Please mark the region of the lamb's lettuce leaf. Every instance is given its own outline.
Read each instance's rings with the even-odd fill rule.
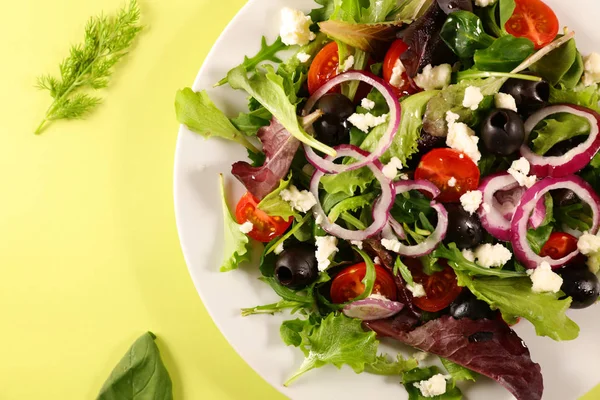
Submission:
[[[230,271],[238,268],[238,267],[241,262],[250,260],[250,249],[248,236],[240,231],[240,226],[236,221],[227,204],[225,194],[224,180],[222,175],[220,175],[220,183],[222,200],[224,223],[224,248],[223,253],[225,258],[220,269],[223,272]]]

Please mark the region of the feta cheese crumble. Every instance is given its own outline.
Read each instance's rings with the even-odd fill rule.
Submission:
[[[388,115],[386,114],[377,117],[369,113],[364,114],[354,113],[348,119],[349,122],[357,128],[366,133],[372,128],[379,125],[383,124],[387,121]]]
[[[532,287],[532,291],[538,293],[546,292],[550,292],[557,293],[560,289],[562,285],[563,281],[562,277],[554,272],[552,270],[550,266],[547,262],[543,262],[534,270],[529,270],[528,273],[529,274],[533,284]]]
[[[416,283],[412,284],[414,285],[407,284],[406,287],[412,294],[414,298],[425,297],[426,293],[422,284]]]
[[[516,112],[518,111],[515,98],[512,95],[504,93],[497,93],[494,98],[495,102],[495,107],[498,108],[508,109]]]
[[[584,86],[590,86],[596,84],[600,82],[600,54],[594,52],[584,58],[584,73],[582,77],[582,82]]]
[[[306,63],[311,57],[311,55],[307,53],[303,52],[299,52],[296,54],[296,58],[302,63]]]
[[[487,7],[492,5],[496,3],[497,0],[475,0],[475,5],[479,7]]]
[[[253,227],[254,227],[252,222],[248,221],[245,222],[239,226],[239,229],[242,233],[247,234],[252,231]]]
[[[448,126],[448,134],[446,139],[446,143],[449,147],[464,153],[472,159],[476,163],[480,160],[481,156],[477,145],[480,139],[474,134],[476,133],[464,123],[456,122],[459,117],[457,114],[448,111],[446,115],[446,119]]]
[[[518,182],[520,186],[525,186],[529,188],[534,185],[537,179],[536,175],[528,176],[530,169],[530,165],[527,159],[522,157],[513,162],[507,172]]]
[[[319,236],[315,238],[316,248],[315,256],[318,264],[318,270],[323,271],[328,268],[331,263],[330,258],[332,256],[338,251],[337,245],[339,240],[333,236]]]
[[[383,174],[389,179],[394,179],[396,176],[397,172],[403,168],[402,162],[396,157],[392,157],[388,164],[385,165],[382,170]]]
[[[388,239],[384,238],[380,240],[383,247],[390,251],[398,253],[400,249],[400,242],[396,239]]]
[[[452,68],[451,64],[443,64],[434,67],[430,64],[424,67],[422,72],[414,77],[414,81],[417,86],[425,90],[442,89],[449,86],[451,80]]]
[[[393,87],[399,88],[403,87],[406,83],[404,79],[405,68],[401,60],[399,58],[394,65],[393,69],[392,70],[392,75],[390,78],[390,85],[395,86]]]
[[[411,356],[419,363],[423,361],[428,358],[429,354],[429,353],[421,351],[417,351]]]
[[[580,252],[584,255],[589,255],[600,251],[600,236],[593,235],[586,232],[579,239],[577,243],[577,247]]]
[[[372,110],[375,106],[375,102],[367,98],[363,98],[361,101],[361,106],[367,110]]]
[[[474,255],[479,265],[486,268],[501,267],[505,265],[512,257],[511,251],[507,249],[504,245],[500,244],[490,245],[492,244],[484,244],[477,247],[474,252]]]
[[[277,255],[281,254],[284,250],[284,243],[282,242],[274,249],[274,253]]]
[[[472,86],[468,86],[465,91],[465,92],[462,104],[464,108],[469,108],[472,110],[478,109],[479,105],[484,98],[480,88]]]
[[[284,7],[281,11],[281,18],[280,35],[283,43],[287,45],[298,45],[303,46],[315,39],[316,35],[309,30],[312,23],[311,17],[306,15],[301,11],[287,7]]]
[[[317,202],[313,194],[306,190],[299,191],[293,184],[287,189],[285,189],[280,192],[280,196],[283,200],[287,202],[295,209],[302,212],[306,212],[310,210]]]
[[[483,200],[483,194],[481,191],[476,190],[472,191],[469,191],[465,193],[460,197],[460,201],[462,206],[464,210],[472,214],[477,211]]]
[[[355,60],[353,56],[351,55],[347,57],[343,64],[338,66],[338,70],[341,72],[346,72],[350,70],[354,65]]]
[[[354,241],[350,241],[351,244],[355,246],[359,249],[362,250],[363,248],[363,242],[361,241],[356,241],[352,240]]]
[[[373,261],[374,264],[377,265],[381,265],[381,261],[379,257],[376,256]]]
[[[323,222],[323,218],[321,214],[317,214],[315,218],[315,222],[318,226],[319,225]]]
[[[461,253],[465,258],[466,259],[471,262],[475,262],[475,254],[472,250],[468,249],[463,249]]]
[[[447,181],[448,186],[453,187],[455,187],[457,182],[456,178],[455,177],[451,177],[448,181],[448,183]]]
[[[437,374],[427,380],[425,380],[412,384],[420,390],[423,397],[432,397],[441,395],[446,393],[446,380],[443,374]]]

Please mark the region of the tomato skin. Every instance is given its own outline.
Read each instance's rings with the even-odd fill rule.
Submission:
[[[424,179],[429,181],[436,185],[441,191],[436,200],[442,202],[458,202],[461,196],[468,191],[476,190],[479,186],[480,172],[476,164],[465,154],[453,149],[445,148],[440,148],[432,150],[423,156],[414,174],[415,180]],[[454,186],[450,186],[449,181],[454,177],[456,181]]]
[[[267,243],[276,237],[281,236],[290,226],[293,220],[291,217],[286,221],[279,217],[274,217],[270,216],[263,211],[257,208],[259,200],[253,196],[250,192],[246,192],[239,201],[236,207],[236,220],[238,224],[242,224],[248,221],[252,222],[254,228],[247,234],[251,238],[261,242]]]
[[[420,261],[416,258],[403,258],[403,261],[407,266],[411,272],[414,282],[422,284],[426,293],[426,297],[413,297],[413,304],[424,311],[433,312],[440,311],[449,306],[461,293],[462,289],[457,283],[457,279],[453,269],[446,264],[443,270],[429,275],[425,274]]]
[[[400,58],[400,57],[409,47],[405,42],[400,39],[396,39],[388,50],[383,61],[383,77],[389,84],[393,74],[393,69],[396,63]],[[411,84],[406,71],[402,75],[405,84],[400,87],[396,87],[392,85],[393,90],[398,98],[418,92]]]
[[[577,250],[577,238],[567,233],[563,232],[553,232],[550,236],[548,240],[543,246],[540,252],[540,256],[544,257],[548,256],[555,260],[563,257]]]
[[[514,13],[505,25],[506,31],[510,34],[517,37],[524,37],[531,40],[534,44],[536,49],[540,49],[554,40],[558,33],[559,29],[559,22],[557,16],[550,7],[540,0],[515,0],[516,6]]]
[[[315,57],[310,66],[308,74],[308,90],[311,95],[324,84],[338,74],[339,58],[337,42],[331,42],[323,47]],[[339,89],[332,89],[332,91],[339,91]]]
[[[333,280],[331,285],[330,294],[333,303],[340,304],[344,303],[356,297],[364,292],[364,286],[361,281],[364,279],[366,272],[366,264],[363,262],[346,268],[339,273]],[[372,293],[375,294],[380,294],[394,301],[397,299],[397,289],[394,278],[388,270],[379,265],[375,264],[376,277]]]

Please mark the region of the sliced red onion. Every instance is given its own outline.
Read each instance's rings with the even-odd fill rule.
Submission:
[[[511,224],[511,239],[512,245],[516,258],[526,267],[531,269],[536,268],[543,262],[547,262],[553,268],[557,268],[566,264],[580,252],[577,250],[564,257],[555,260],[547,256],[543,258],[534,252],[529,245],[527,239],[527,228],[529,217],[539,200],[543,198],[545,194],[552,190],[561,189],[567,189],[573,191],[580,199],[591,207],[593,215],[593,224],[589,232],[596,235],[600,222],[600,197],[596,194],[591,186],[581,178],[572,174],[571,176],[556,178],[547,178],[540,181],[535,184],[525,192],[518,207],[517,208]]]
[[[544,221],[546,216],[545,198],[543,197],[538,200],[534,209],[534,210],[529,219],[529,226],[534,229],[536,229],[540,227]]]
[[[362,71],[350,71],[342,74],[338,75],[319,88],[307,101],[302,112],[304,116],[309,114],[319,99],[326,94],[334,87],[346,81],[361,81],[370,85],[380,91],[387,103],[390,110],[388,122],[388,128],[381,138],[374,151],[363,158],[351,164],[335,164],[331,158],[324,158],[318,155],[311,146],[304,146],[304,150],[308,161],[316,168],[321,171],[327,173],[336,173],[361,168],[377,160],[389,147],[399,127],[401,116],[401,109],[397,98],[394,93],[393,88],[386,82],[380,78],[370,73]]]
[[[407,239],[407,236],[405,231],[404,230],[403,226],[390,215],[388,221],[389,227],[390,225],[396,235],[399,239],[403,240]]]
[[[356,301],[349,304],[344,307],[343,312],[346,316],[353,318],[357,318],[365,321],[376,320],[390,317],[396,314],[402,310],[404,306],[402,303],[390,300],[380,296],[374,297],[369,296],[365,299]]]
[[[592,110],[580,106],[570,105],[557,105],[544,108],[532,115],[525,123],[525,142],[520,150],[521,155],[527,159],[531,166],[531,174],[540,177],[560,177],[569,175],[577,172],[586,166],[594,156],[600,150],[600,137],[599,132],[600,114]],[[585,118],[590,122],[590,134],[586,141],[568,151],[568,152],[561,156],[541,156],[536,154],[528,147],[527,142],[528,137],[538,123],[549,116],[558,113],[568,113]]]
[[[416,245],[408,246],[402,243],[398,242],[393,250],[399,254],[411,257],[420,257],[432,253],[438,245],[445,237],[447,231],[448,221],[447,211],[443,205],[432,200],[430,204],[436,211],[438,215],[438,222],[436,228],[432,234],[428,236],[426,240]],[[400,181],[394,183],[396,195],[400,193],[407,192],[413,190],[418,190],[425,191],[431,194],[433,198],[437,197],[441,191],[435,185],[428,181],[424,180],[419,180],[415,181]],[[390,223],[394,222],[399,223],[389,216]]]
[[[373,206],[373,223],[364,230],[350,230],[342,227],[330,221],[323,210],[319,198],[319,183],[325,173],[319,170],[315,171],[310,182],[310,191],[318,201],[313,208],[313,213],[316,219],[322,219],[321,227],[330,234],[339,238],[350,241],[362,241],[380,232],[387,224],[389,211],[394,201],[395,193],[391,180],[386,177],[382,171],[382,166],[380,162],[376,160],[366,165],[373,173],[376,179],[380,182],[382,193]],[[328,156],[326,160],[331,161],[341,157],[351,157],[361,161],[369,154],[353,145],[343,145],[335,147],[338,156],[334,157]]]

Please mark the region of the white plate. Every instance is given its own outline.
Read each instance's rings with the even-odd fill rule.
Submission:
[[[328,399],[338,397],[341,389],[345,400],[371,398],[375,392],[379,398],[405,399],[407,395],[396,379],[365,374],[357,375],[347,367],[339,371],[332,367],[325,367],[308,373],[287,389],[281,385],[301,363],[303,354],[298,350],[284,345],[279,338],[279,327],[286,315],[240,317],[240,308],[274,302],[279,300],[269,287],[257,280],[257,268],[248,266],[229,273],[217,272],[221,263],[223,230],[217,174],[224,173],[229,186],[231,205],[243,194],[244,188],[230,174],[231,163],[246,158],[245,149],[238,145],[220,140],[207,140],[181,127],[177,145],[174,176],[174,190],[177,225],[185,258],[197,290],[209,312],[223,334],[240,355],[266,380],[284,394],[294,399]],[[560,343],[536,336],[529,322],[521,322],[515,329],[530,348],[533,360],[541,364],[544,377],[546,400],[574,400],[600,382],[600,305],[585,309],[568,313],[581,327],[581,335],[576,341]],[[271,40],[277,36],[279,12],[283,6],[290,6],[308,11],[315,5],[311,0],[250,0],[227,27],[207,57],[193,86],[194,90],[207,89],[217,105],[231,116],[245,109],[245,96],[226,87],[212,89],[213,84],[222,78],[229,69],[240,63],[244,55],[252,55],[258,50],[261,36],[265,35]],[[578,47],[586,52],[600,49],[600,37],[597,28],[600,5],[594,0],[546,0],[556,12],[562,24],[576,30]],[[513,398],[501,386],[485,378],[464,388],[467,399],[506,400]]]

